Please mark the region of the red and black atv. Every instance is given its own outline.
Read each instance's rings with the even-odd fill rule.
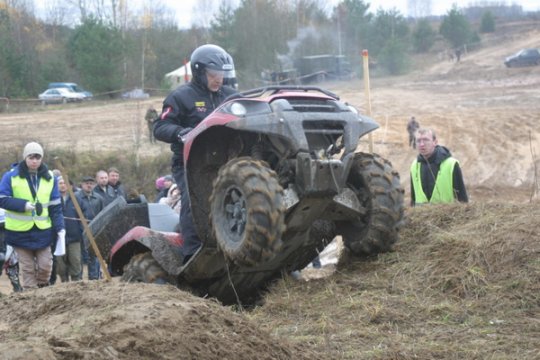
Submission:
[[[397,239],[404,215],[403,194],[398,174],[387,160],[375,154],[356,152],[360,138],[379,127],[372,119],[358,114],[355,109],[340,101],[338,96],[317,87],[271,86],[240,93],[228,100],[189,133],[185,140],[184,154],[194,222],[203,246],[183,267],[179,248],[182,242],[181,235],[173,231],[179,219],[154,203],[127,204],[122,198],[113,203],[92,222],[91,227],[101,250],[110,256],[110,271],[128,281],[159,282],[173,282],[180,286],[186,285],[197,294],[215,297],[225,304],[251,301],[276,278],[307,266],[336,235],[341,235],[346,248],[354,255],[370,255],[390,250]]]

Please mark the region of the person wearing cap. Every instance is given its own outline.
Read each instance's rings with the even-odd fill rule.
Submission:
[[[77,193],[79,203],[87,209],[84,213],[85,218],[89,221],[93,220],[103,209],[105,205],[103,198],[94,191],[96,185],[95,178],[88,176],[82,178],[81,191]],[[100,269],[98,260],[96,256],[88,251],[89,244],[82,242],[81,245],[81,250],[83,261],[88,264],[88,280],[96,280],[100,278]],[[80,277],[82,280],[82,272]]]
[[[182,248],[183,262],[186,263],[202,245],[193,221],[183,156],[184,142],[186,135],[209,115],[229,96],[236,93],[236,90],[228,86],[223,86],[224,79],[234,70],[233,59],[225,50],[218,46],[210,44],[206,44],[195,49],[191,55],[190,62],[193,77],[191,81],[178,87],[164,99],[161,116],[154,122],[154,135],[157,140],[171,144],[171,149],[173,153],[172,164],[172,173],[181,193],[182,203],[180,218],[180,228],[184,241]]]
[[[4,174],[0,183],[0,207],[5,209],[5,237],[6,243],[14,248],[18,255],[23,288],[28,289],[47,286],[51,277],[53,258],[51,247],[54,240],[64,243],[65,239],[65,228],[57,179],[43,161],[44,152],[42,146],[35,142],[29,142],[24,148],[22,156],[23,160],[17,164],[9,171]]]

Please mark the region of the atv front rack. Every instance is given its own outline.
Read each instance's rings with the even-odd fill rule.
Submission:
[[[319,87],[311,86],[287,85],[270,85],[272,86],[267,86],[253,89],[231,95],[225,99],[225,102],[236,99],[241,98],[254,98],[263,96],[264,94],[273,95],[285,91],[292,91],[305,92],[314,91],[319,92],[335,99],[335,100],[339,100],[339,96],[327,90],[323,89]]]

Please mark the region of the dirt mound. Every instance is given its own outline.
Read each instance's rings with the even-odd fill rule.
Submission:
[[[314,359],[319,357],[311,352],[272,336],[242,315],[211,301],[198,298],[170,286],[141,284],[111,283],[102,281],[63,284],[1,298],[2,315],[0,322],[0,357],[6,359],[206,359]]]
[[[394,252],[367,259],[351,259],[346,263],[342,260],[335,274],[327,278],[303,282],[294,281],[288,278],[278,283],[267,297],[264,305],[249,315],[266,329],[298,343],[309,343],[318,351],[331,359],[537,359],[540,336],[540,229],[538,221],[540,217],[540,202],[525,205],[481,204],[418,207],[410,210],[408,223]]]

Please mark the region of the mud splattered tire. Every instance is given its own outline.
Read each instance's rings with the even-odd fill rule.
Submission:
[[[338,223],[338,231],[343,237],[344,245],[356,256],[376,254],[390,250],[392,246],[398,239],[398,232],[404,221],[404,192],[400,184],[399,174],[393,169],[391,163],[378,155],[374,154],[358,153],[355,157],[347,183],[347,186],[355,192],[361,204],[367,209],[367,213],[353,221]]]
[[[151,252],[145,252],[133,256],[124,268],[124,272],[121,278],[122,281],[127,282],[138,282],[149,283],[164,284],[168,282],[168,275],[153,257]]]
[[[279,183],[275,172],[266,166],[263,162],[244,157],[231,160],[221,168],[215,181],[210,199],[211,207],[211,220],[214,235],[220,248],[228,259],[241,266],[251,266],[268,261],[274,256],[281,246],[281,237],[285,229],[284,220],[283,190]]]

